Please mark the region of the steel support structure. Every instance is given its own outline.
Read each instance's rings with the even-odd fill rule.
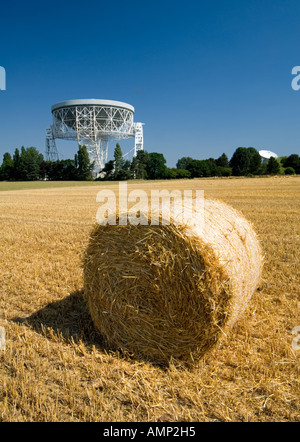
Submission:
[[[137,153],[137,152],[141,150],[143,150],[143,124],[145,123],[134,123],[135,142],[134,155],[135,157]]]
[[[124,103],[117,102],[106,100],[73,100],[60,103],[51,107],[53,120],[52,132],[53,140],[56,138],[60,139],[77,140],[78,144],[86,145],[91,161],[95,165],[94,169],[95,175],[99,174],[107,161],[109,141],[125,139],[135,137],[134,156],[139,150],[143,150],[143,123],[136,123],[133,121],[134,111],[133,107]]]
[[[46,126],[46,157],[45,155],[46,161],[50,161],[54,162],[59,160],[58,152],[53,134],[52,126],[48,126],[47,128]]]

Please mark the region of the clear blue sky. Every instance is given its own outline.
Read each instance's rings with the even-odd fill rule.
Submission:
[[[135,1],[67,1],[35,2],[29,1],[2,2],[0,8],[0,65],[6,69],[7,91],[0,91],[0,163],[4,152],[14,152],[15,148],[34,146],[44,153],[45,147],[45,127],[51,123],[51,105],[62,100],[85,98],[101,98],[127,102],[136,108],[135,121],[144,122],[144,148],[150,152],[163,152],[169,167],[174,167],[179,157],[188,156],[201,159],[220,156],[224,151],[230,158],[237,147],[242,146],[271,150],[282,156],[300,152],[300,91],[294,91],[291,86],[293,66],[300,65],[300,0],[261,0]],[[73,158],[77,148],[77,143],[58,141],[56,145],[65,158]],[[134,141],[128,140],[120,145],[125,153]],[[109,151],[111,157],[114,147],[111,143]]]

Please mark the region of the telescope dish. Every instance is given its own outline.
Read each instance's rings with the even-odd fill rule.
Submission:
[[[259,152],[260,156],[264,159],[270,159],[271,157],[278,158],[278,155],[275,153],[271,151],[266,150],[262,150],[260,151]]]
[[[129,104],[117,101],[100,99],[79,99],[73,100],[63,101],[53,105],[51,109],[53,124],[46,131],[46,151],[47,159],[52,160],[57,156],[58,157],[55,143],[55,139],[77,140],[78,144],[86,145],[91,160],[95,165],[94,171],[96,176],[101,172],[107,160],[108,148],[108,142],[112,140],[117,140],[135,137],[134,157],[139,150],[143,150],[143,123],[134,123],[134,107]]]

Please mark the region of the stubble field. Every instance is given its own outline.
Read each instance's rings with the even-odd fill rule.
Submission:
[[[113,349],[106,348],[92,323],[83,297],[82,256],[89,239],[99,205],[96,201],[97,192],[105,187],[118,191],[118,183],[95,183],[86,186],[56,187],[47,188],[47,183],[39,183],[38,189],[10,190],[0,185],[0,213],[1,228],[0,243],[0,325],[6,329],[6,349],[0,352],[0,421],[90,421],[123,422],[160,421],[164,422],[233,421],[300,421],[300,350],[293,348],[292,341],[298,338],[291,333],[294,327],[300,326],[300,176],[241,179],[210,179],[128,183],[128,191],[136,188],[148,191],[155,188],[166,189],[197,189],[206,191],[204,195],[222,200],[239,210],[251,221],[260,238],[264,256],[263,278],[243,317],[229,335],[223,337],[222,341],[193,368],[157,366],[142,360],[136,360]]]

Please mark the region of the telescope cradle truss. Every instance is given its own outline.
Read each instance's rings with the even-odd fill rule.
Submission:
[[[135,138],[134,151],[134,157],[139,150],[143,150],[143,123],[134,122],[134,107],[126,103],[116,101],[92,99],[86,100],[71,100],[58,103],[51,107],[53,124],[46,128],[46,161],[55,161],[59,159],[58,152],[56,146],[55,139],[77,140],[78,144],[85,145],[89,154],[90,161],[94,163],[94,174],[98,176],[107,161],[108,153],[108,141]]]

